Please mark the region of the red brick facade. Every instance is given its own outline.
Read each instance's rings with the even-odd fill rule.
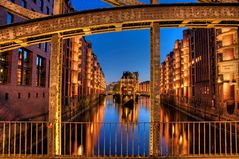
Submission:
[[[0,53],[0,120],[20,120],[24,119],[41,120],[46,120],[48,111],[49,66],[50,54],[50,43],[44,43],[37,45],[25,48],[21,48],[21,53],[19,53],[19,49],[5,53]],[[98,61],[96,56],[92,52],[91,43],[88,42],[83,38],[78,37],[76,38],[64,40],[63,45],[63,61],[62,100],[63,112],[69,110],[76,110],[81,98],[99,94],[104,92],[106,86],[103,72]],[[35,4],[33,0],[25,0],[25,8],[46,14],[52,14],[53,0],[43,0],[42,2],[37,0]],[[10,21],[14,23],[22,21],[23,19],[11,14],[0,8],[0,25],[6,25]],[[66,13],[73,11],[70,0],[65,0],[64,11]],[[21,5],[23,1],[19,0],[15,0],[15,3]]]
[[[31,64],[30,75],[30,83],[27,85],[22,85],[17,83],[18,79],[18,73],[17,75],[19,57],[18,56],[18,50],[8,52],[8,60],[7,65],[8,71],[7,80],[4,84],[0,82],[0,113],[3,119],[7,120],[28,118],[35,117],[42,114],[47,113],[48,109],[48,81],[49,69],[50,43],[42,44],[25,48],[30,51]],[[53,1],[51,0],[47,1],[43,0],[43,10],[41,10],[40,1],[36,1],[36,3],[30,0],[26,1],[26,8],[39,12],[42,12],[46,14],[52,14],[52,9]],[[44,76],[45,80],[44,85],[46,86],[37,86],[37,68],[36,64],[37,56],[43,57],[45,71]],[[0,14],[1,16],[0,21],[0,25],[7,25],[7,18],[9,21],[9,16],[8,12],[0,8]],[[19,22],[23,20],[23,19],[12,14],[13,20],[12,18],[13,23]],[[15,3],[21,5],[21,0],[15,0]]]

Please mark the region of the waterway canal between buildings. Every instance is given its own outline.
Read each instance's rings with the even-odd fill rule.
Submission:
[[[81,137],[72,141],[72,151],[76,154],[82,154],[91,156],[94,155],[131,155],[149,155],[150,117],[150,97],[140,97],[137,103],[132,107],[125,107],[115,103],[112,96],[107,96],[103,102],[97,106],[84,113],[75,119],[76,122],[86,122],[80,129],[78,125],[77,135],[81,130]],[[188,142],[186,138],[187,132],[182,130],[181,125],[173,124],[162,124],[160,127],[160,147],[162,155],[168,155],[174,153],[183,154],[188,152]],[[161,112],[161,122],[184,121],[191,121],[193,119],[179,112],[162,105]],[[171,142],[172,135],[174,139],[174,143]],[[73,128],[71,133],[74,133]]]

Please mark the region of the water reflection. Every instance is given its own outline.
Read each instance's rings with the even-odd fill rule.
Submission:
[[[150,99],[147,97],[140,97],[137,103],[132,107],[124,107],[118,104],[114,103],[112,96],[108,96],[100,105],[88,111],[77,118],[77,122],[88,122],[86,123],[81,123],[79,126],[71,127],[73,132],[75,128],[77,133],[76,133],[75,137],[71,137],[74,145],[72,145],[74,154],[90,156],[95,155],[141,155],[141,156],[149,154],[150,115],[149,111]],[[162,107],[160,112],[161,114],[161,122],[164,123],[159,126],[160,140],[160,147],[162,155],[178,155],[187,154],[189,149],[188,140],[192,130],[187,131],[188,127],[184,124],[170,123],[173,121],[192,120],[190,118],[166,107]]]

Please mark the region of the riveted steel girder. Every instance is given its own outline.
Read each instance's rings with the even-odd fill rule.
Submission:
[[[48,148],[49,154],[53,156],[57,155],[61,155],[61,130],[62,124],[61,126],[62,114],[62,77],[63,55],[63,40],[62,36],[58,33],[52,35],[51,42],[51,46],[50,67],[50,76],[49,97],[49,122],[52,126],[52,128],[48,131],[49,133]],[[64,0],[55,0],[54,3],[54,12],[53,10],[54,15],[58,15],[63,13],[64,4]]]
[[[19,16],[26,19],[34,19],[39,18],[46,17],[49,16],[41,13],[40,13],[32,11],[22,7],[21,6],[11,2],[12,1],[6,0],[1,0],[0,2],[0,6],[7,10],[7,11],[11,13]]]
[[[90,11],[86,11],[43,18],[25,22],[0,27],[0,52],[1,52],[20,47],[22,42],[26,46],[32,45],[41,42],[46,42],[50,40],[52,35],[59,32],[63,38],[68,38],[81,35],[93,34],[129,30],[134,30],[150,28],[152,23],[156,22],[162,27],[179,27],[184,22],[183,27],[206,28],[211,24],[215,27],[239,27],[239,7],[238,3],[224,4],[216,3],[218,4],[202,3],[197,4],[189,4],[153,5],[131,6],[102,9]]]
[[[153,23],[150,32],[150,93],[150,99],[151,103],[150,108],[150,121],[153,125],[150,125],[150,154],[154,156],[156,156],[160,155],[160,148],[159,150],[160,144],[159,124],[160,122],[160,72],[160,29],[159,24],[155,23]]]
[[[110,4],[114,6],[120,6],[135,5],[141,5],[145,3],[140,2],[137,0],[101,0],[103,1]]]
[[[61,119],[62,99],[62,75],[63,55],[63,43],[62,38],[59,34],[55,34],[52,36],[51,45],[50,66],[50,75],[49,96],[49,124],[51,125],[51,129],[47,132],[51,133],[48,135],[49,139],[48,142],[48,146],[49,154],[54,155],[60,155],[61,153]]]
[[[199,2],[206,3],[238,3],[239,1],[237,0],[217,0],[217,2],[216,2],[212,0],[198,0]]]

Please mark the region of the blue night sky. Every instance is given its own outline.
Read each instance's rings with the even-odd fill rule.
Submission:
[[[127,31],[110,33],[93,35],[86,37],[87,41],[92,42],[93,46],[93,52],[96,54],[104,72],[107,83],[114,81],[118,81],[121,76],[123,71],[138,71],[140,80],[141,81],[150,80],[150,65],[149,67],[150,59],[150,49],[149,47],[150,43],[149,30],[137,30],[135,31]],[[182,28],[178,29],[161,29],[160,41],[161,53],[161,61],[165,60],[166,55],[171,52],[173,47],[175,39],[182,39]],[[72,0],[72,4],[76,10],[87,10],[91,9],[100,8],[112,7],[112,6],[99,0]],[[160,0],[160,3],[176,3],[191,2],[195,2],[198,0]],[[149,3],[150,0],[140,0],[138,1]]]

